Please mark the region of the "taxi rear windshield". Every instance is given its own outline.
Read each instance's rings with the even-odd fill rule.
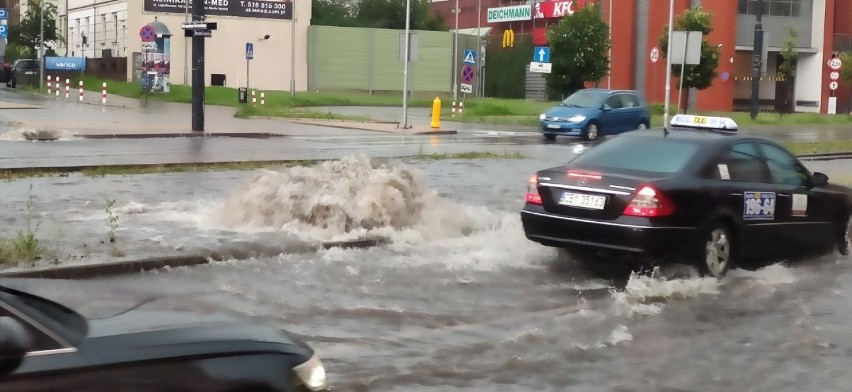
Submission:
[[[646,172],[664,174],[676,173],[683,169],[701,147],[697,144],[687,141],[645,137],[617,137],[590,149],[576,158],[570,163],[603,169],[616,169],[627,172]]]

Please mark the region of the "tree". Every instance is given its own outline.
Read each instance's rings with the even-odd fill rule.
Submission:
[[[703,38],[701,46],[700,63],[696,65],[685,65],[683,75],[683,86],[688,89],[693,88],[701,90],[711,87],[713,80],[717,75],[715,71],[719,63],[720,53],[719,47],[715,44],[710,44],[707,39]],[[712,24],[712,13],[699,7],[690,8],[676,18],[674,31],[701,31],[704,37],[713,31]],[[658,41],[664,57],[668,57],[668,25],[665,25],[662,35]],[[681,77],[681,64],[672,64],[672,72],[674,76]],[[686,94],[683,107],[688,107],[688,94]]]
[[[405,29],[406,13],[406,0],[361,0],[355,13],[355,27],[366,27],[392,29]],[[429,14],[428,0],[410,0],[410,29],[415,30],[423,30],[442,31],[447,29],[440,18],[434,18]]]
[[[852,116],[852,52],[844,52],[840,54],[842,65],[840,72],[840,80],[848,86],[849,86],[849,106],[848,111],[850,116]]]
[[[38,0],[29,0],[27,12],[17,27],[9,31],[8,42],[17,44],[27,52],[26,55],[33,57],[37,56],[40,43],[41,17],[41,7]],[[54,42],[60,39],[56,26],[57,6],[45,2],[44,7],[44,36],[45,43]],[[46,54],[53,53],[51,49],[45,49]]]
[[[357,23],[355,16],[357,12],[357,5],[347,0],[312,0],[312,15],[311,24],[316,25],[350,27],[355,26]]]
[[[548,29],[547,35],[551,49],[552,72],[546,78],[549,97],[558,97],[568,95],[584,87],[584,83],[588,81],[598,81],[606,75],[610,68],[610,61],[608,54],[611,44],[608,27],[603,20],[599,6],[595,4],[590,4],[571,15],[564,16],[557,24],[551,25]]]
[[[777,67],[777,76],[781,78],[785,79],[785,86],[787,90],[787,101],[785,101],[784,106],[780,111],[781,116],[785,113],[792,113],[794,108],[793,102],[794,86],[794,79],[796,75],[798,54],[795,48],[795,42],[799,32],[794,28],[790,26],[788,36],[780,53],[783,60]]]

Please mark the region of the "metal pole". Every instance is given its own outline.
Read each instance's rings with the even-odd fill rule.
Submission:
[[[665,100],[664,107],[664,132],[667,131],[669,123],[670,100],[671,94],[671,68],[672,46],[672,37],[674,17],[674,0],[670,0],[670,4],[668,30],[668,40],[666,70]]]
[[[678,104],[678,108],[677,113],[681,113],[681,99],[683,84],[683,80],[685,76],[685,62],[686,58],[689,39],[689,31],[686,31],[684,46],[683,52],[683,56],[680,70],[679,87],[677,102]]]
[[[184,48],[184,67],[183,84],[188,86],[189,64],[189,43],[190,39],[185,37]],[[189,22],[189,13],[188,6],[189,0],[185,0],[185,15],[184,22]]]
[[[750,106],[751,111],[750,115],[752,119],[756,118],[758,114],[760,82],[760,76],[762,67],[763,35],[762,23],[763,5],[763,0],[758,0],[757,5],[757,13],[754,34],[753,57],[752,82],[752,92]]]
[[[408,74],[410,42],[410,0],[406,0],[406,11],[404,55],[404,75],[403,98],[403,120],[402,118],[403,129],[408,128],[407,117],[407,106],[408,84]]]
[[[192,38],[192,58],[193,62],[192,77],[192,131],[204,132],[204,104],[205,82],[204,57],[204,51],[205,37],[195,34]],[[192,14],[192,18],[194,22],[204,22],[204,1],[197,0],[193,1]]]
[[[39,50],[39,56],[38,54],[39,64],[39,68],[40,92],[44,87],[44,34],[44,4],[45,0],[41,0],[39,4],[40,20]]]
[[[246,92],[248,93],[248,91],[250,88],[250,61],[247,55],[246,57],[246,68],[247,80],[246,84],[247,90]]]
[[[612,46],[610,43],[610,47],[608,50],[608,54],[609,66],[607,88],[611,90],[612,72]],[[612,0],[609,0],[608,11],[608,18],[609,38],[612,43]]]
[[[290,90],[290,94],[292,98],[295,94],[295,64],[296,28],[296,0],[292,0],[292,6],[291,13],[292,11],[291,22],[291,69]]]
[[[459,47],[458,49],[459,7],[459,0],[456,0],[454,14],[455,12],[455,28],[453,38],[453,48],[454,52],[453,56],[452,75],[452,81],[453,101],[456,102],[458,97],[458,68],[457,70],[458,57]]]
[[[481,35],[481,6],[482,0],[478,0],[477,13],[477,46],[481,47],[476,49],[481,49],[482,44]],[[481,78],[479,77],[481,72],[481,63],[482,53],[480,53],[479,58],[476,62],[477,77],[476,88],[476,97],[481,97],[480,86],[481,88]]]

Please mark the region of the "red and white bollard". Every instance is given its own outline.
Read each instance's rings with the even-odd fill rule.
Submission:
[[[459,108],[458,112],[460,116],[462,115],[463,111],[464,102],[462,101],[463,102],[459,102]]]
[[[79,83],[79,101],[82,102],[84,98],[84,84],[82,80],[80,80]]]
[[[102,104],[106,104],[107,98],[107,84],[108,83],[104,82],[102,84]]]
[[[456,102],[454,101],[452,102],[451,117],[455,117],[456,111]]]
[[[60,96],[60,78],[61,77],[57,76],[55,78],[55,96],[58,97]]]
[[[265,105],[265,94],[266,93],[262,92],[260,94],[260,103],[262,106]]]
[[[66,79],[65,82],[65,97],[66,101],[69,97],[70,95],[70,79]]]
[[[52,94],[52,80],[51,76],[48,75],[47,78],[47,94],[50,95]]]
[[[256,91],[254,90],[253,89],[251,93],[252,97],[252,104],[255,105],[256,105],[257,100],[256,97]]]

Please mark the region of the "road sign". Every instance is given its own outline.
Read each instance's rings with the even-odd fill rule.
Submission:
[[[552,63],[536,62],[531,62],[530,65],[530,72],[542,73],[546,73],[548,74],[552,72]]]
[[[8,26],[6,25],[0,24],[0,38],[8,38]]]
[[[145,51],[156,51],[158,47],[156,41],[151,41],[149,42],[142,42],[142,50]]]
[[[5,8],[0,8],[0,20],[3,20],[8,19],[8,10]]]
[[[477,52],[473,51],[469,49],[465,49],[464,52],[463,62],[466,64],[476,64],[476,62]]]
[[[246,45],[246,60],[252,60],[253,58],[253,43],[249,42],[247,42]]]
[[[183,30],[217,30],[217,22],[186,22],[181,25]]]
[[[550,47],[535,47],[534,52],[533,61],[541,63],[550,63]]]
[[[471,84],[467,84],[463,83],[461,84],[460,85],[460,91],[463,93],[472,93],[473,89],[472,85]]]
[[[475,74],[475,69],[470,65],[465,65],[462,69],[461,74],[462,80],[466,83],[470,83],[474,80]]]
[[[142,40],[142,42],[150,42],[155,41],[156,37],[156,33],[153,27],[149,25],[145,25],[140,29],[139,34]]]
[[[728,81],[730,77],[730,73],[727,71],[723,71],[720,76],[722,81]]]
[[[840,73],[837,71],[832,71],[829,76],[832,81],[838,80],[840,76]]]
[[[650,55],[650,59],[652,63],[657,63],[659,59],[660,55],[660,49],[654,46],[651,50]]]
[[[842,67],[842,62],[840,58],[833,58],[828,61],[828,66],[833,70],[838,70]]]
[[[838,82],[834,81],[833,81],[829,83],[829,87],[832,91],[837,89],[838,87]]]

